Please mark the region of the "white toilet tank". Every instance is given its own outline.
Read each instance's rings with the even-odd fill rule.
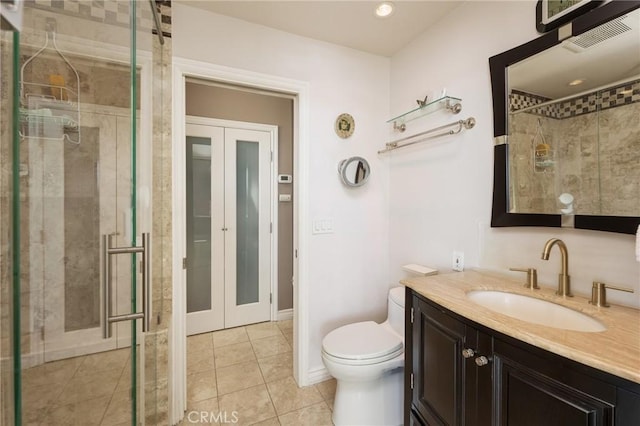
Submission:
[[[401,286],[390,289],[388,296],[388,317],[387,321],[394,331],[400,335],[404,341],[405,309],[404,311],[405,303],[405,287]]]

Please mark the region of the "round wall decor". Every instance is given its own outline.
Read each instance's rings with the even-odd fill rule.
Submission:
[[[344,113],[338,116],[335,123],[335,131],[338,136],[342,138],[346,138],[350,137],[353,133],[355,128],[355,123],[353,118],[350,114]]]

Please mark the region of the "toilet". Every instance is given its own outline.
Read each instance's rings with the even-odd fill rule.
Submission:
[[[347,425],[401,425],[403,421],[404,343],[404,325],[405,287],[395,287],[390,290],[388,296],[388,313],[387,320],[381,324],[371,321],[350,324],[337,328],[326,335],[322,344],[322,359],[328,371],[337,381],[333,412],[333,421],[336,426]]]

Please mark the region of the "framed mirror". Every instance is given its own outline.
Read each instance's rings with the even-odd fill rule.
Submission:
[[[562,226],[634,234],[640,222],[640,72],[640,1],[612,1],[592,10],[561,27],[527,43],[490,58],[494,120],[494,181],[492,226]]]
[[[340,161],[338,165],[338,171],[342,181],[347,187],[358,187],[364,185],[370,176],[370,167],[368,161],[361,157],[356,156]]]

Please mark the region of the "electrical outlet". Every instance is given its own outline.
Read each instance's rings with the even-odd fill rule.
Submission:
[[[463,271],[464,269],[464,252],[454,251],[453,253],[452,262],[452,266],[453,270],[458,271]]]

